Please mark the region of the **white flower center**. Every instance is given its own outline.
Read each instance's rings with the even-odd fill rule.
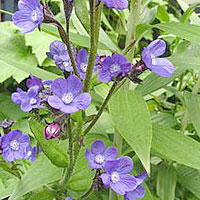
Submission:
[[[117,64],[113,64],[109,67],[111,68],[109,69],[111,73],[114,73],[119,71],[120,70],[120,66]]]
[[[152,63],[154,65],[156,65],[156,57],[153,55],[151,55]]]
[[[87,64],[85,63],[81,63],[80,65],[80,69],[85,73],[87,70]]]
[[[19,143],[15,140],[14,140],[10,142],[10,148],[13,150],[17,151],[19,148]]]
[[[70,91],[69,93],[65,93],[62,98],[62,100],[65,104],[69,104],[73,101],[74,97],[72,93]]]
[[[65,69],[70,68],[68,67],[72,67],[71,66],[70,62],[66,61],[63,63]]]
[[[95,162],[99,164],[102,164],[104,161],[105,160],[103,155],[99,154],[95,156]]]
[[[31,17],[31,19],[34,23],[35,22],[38,20],[38,16],[36,10],[33,10]]]
[[[30,157],[32,153],[31,151],[28,151],[27,154],[28,157]]]
[[[113,172],[111,175],[111,179],[113,183],[117,183],[118,182],[120,178],[119,177],[119,173],[117,172]]]
[[[37,103],[37,100],[36,99],[32,97],[30,100],[30,104],[33,105]]]

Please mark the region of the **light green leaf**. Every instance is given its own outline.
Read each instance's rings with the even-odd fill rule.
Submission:
[[[178,175],[178,182],[182,185],[183,185],[190,191],[195,195],[196,195],[196,197],[200,199],[200,171],[187,167],[183,165],[178,165],[177,170],[176,168]]]
[[[111,100],[109,104],[109,108],[112,122],[114,126],[118,131],[119,133],[133,149],[136,153],[140,159],[148,173],[150,172],[150,152],[152,135],[151,122],[150,114],[148,110],[147,106],[143,98],[139,92],[135,91],[125,90],[127,91],[120,91],[115,94]]]
[[[59,40],[56,37],[51,35],[44,32],[41,32],[37,29],[34,30],[34,31],[28,34],[25,34],[26,45],[28,46],[32,46],[32,52],[35,53],[36,56],[39,62],[40,67],[41,66],[44,60],[47,57],[45,53],[49,51],[49,47],[51,43],[55,40]]]
[[[137,90],[142,93],[143,97],[144,96],[153,92],[159,89],[168,84],[182,74],[185,70],[184,68],[178,68],[170,78],[162,77],[154,73],[152,73],[145,78],[142,84],[138,85],[137,84],[136,90]]]
[[[62,173],[62,169],[60,168],[58,168],[51,164],[49,160],[42,154],[39,157],[31,166],[26,172],[23,176],[19,183],[18,187],[13,192],[9,199],[10,200],[16,200],[20,197],[31,191],[35,190],[43,186],[44,185],[54,182],[60,179],[61,179]]]
[[[153,132],[152,145],[152,149],[153,151],[158,153],[164,158],[166,158],[196,169],[200,169],[200,145],[198,142],[191,138],[175,131],[175,130],[159,125],[155,124],[154,124],[153,125]]]
[[[186,107],[189,113],[190,118],[196,130],[199,137],[200,137],[200,117],[199,119],[200,113],[200,96],[194,94],[190,92],[185,92],[184,94],[184,98],[186,105]]]
[[[195,25],[183,23],[177,22],[170,22],[168,23],[158,24],[154,26],[156,27],[167,32],[171,34],[173,34],[183,39],[185,39],[189,41],[193,42],[197,44],[200,44],[200,35],[198,34],[200,31],[200,27],[199,25]]]
[[[177,174],[175,168],[173,166],[169,165],[163,163],[163,164],[159,166],[157,178],[157,195],[163,200],[174,200],[175,196],[175,191],[177,179]]]

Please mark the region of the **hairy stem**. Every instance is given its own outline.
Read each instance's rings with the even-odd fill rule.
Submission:
[[[85,130],[83,133],[84,136],[90,131],[100,117],[108,103],[118,84],[119,83],[115,81],[112,86],[107,96],[101,106],[97,114],[93,120]]]
[[[186,108],[184,116],[182,120],[181,127],[181,132],[184,133],[187,127],[187,125],[189,117],[189,113],[187,109]],[[200,72],[199,70],[198,77],[197,81],[192,90],[193,95],[194,94],[197,94],[199,90],[200,86]]]
[[[71,127],[70,116],[68,118],[68,123],[67,121],[68,128],[67,126],[68,130],[69,146],[69,164],[68,168],[65,172],[63,177],[60,183],[61,186],[64,187],[66,186],[73,172],[74,166],[74,160],[73,155],[74,157],[73,150],[73,139]]]
[[[96,58],[96,56],[98,45],[99,31],[100,27],[101,17],[102,5],[100,4],[95,10],[95,6],[96,0],[89,0],[90,4],[90,52],[88,61],[88,65],[86,73],[86,77],[84,83],[83,90],[84,92],[88,92],[90,88],[92,75]]]

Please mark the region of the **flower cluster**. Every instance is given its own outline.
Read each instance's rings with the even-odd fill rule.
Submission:
[[[30,139],[28,135],[24,134],[19,130],[16,129],[9,132],[9,133],[5,135],[0,138],[0,145],[2,150],[2,154],[4,158],[7,162],[12,162],[16,160],[26,159],[30,159],[31,162],[33,162],[36,160],[36,156],[37,152],[36,151],[36,147],[33,147],[33,149],[30,145]],[[41,152],[41,149],[39,149],[39,152]]]
[[[126,156],[123,156],[117,159],[115,159],[117,156],[117,149],[114,147],[105,148],[105,147],[104,143],[100,140],[98,140],[93,143],[91,147],[91,150],[87,149],[85,155],[90,167],[96,170],[97,169],[103,169],[104,171],[100,176],[102,181],[106,188],[111,188],[115,193],[119,195],[123,195],[125,200],[133,200],[137,198],[143,198],[144,196],[144,189],[141,185],[142,183],[145,179],[147,175],[146,172],[143,173],[139,175],[135,176],[130,175],[130,173],[133,169],[133,162],[131,158]]]
[[[43,87],[42,82],[39,78],[31,76],[31,79],[27,80],[27,87],[29,88],[27,92],[22,90],[23,89],[18,88],[17,91],[17,92],[12,93],[11,98],[14,103],[18,105],[21,105],[21,110],[25,112],[28,112],[34,109],[43,108],[45,107],[40,104],[41,103],[41,99],[38,95],[39,92],[42,88]]]

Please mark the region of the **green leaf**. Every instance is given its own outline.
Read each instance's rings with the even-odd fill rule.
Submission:
[[[88,33],[90,28],[89,14],[87,6],[86,1],[80,0],[76,0],[75,3],[75,11],[77,16],[86,30],[87,30]]]
[[[62,173],[62,169],[60,168],[58,168],[51,164],[47,158],[42,154],[39,157],[31,166],[26,172],[23,176],[19,183],[18,187],[13,192],[9,199],[10,200],[16,200],[20,197],[31,191],[38,189],[44,185],[55,182],[56,181],[60,179],[61,179]]]
[[[170,78],[162,77],[154,73],[152,73],[145,78],[142,84],[138,85],[137,84],[136,90],[138,90],[144,96],[153,92],[159,89],[168,84],[182,74],[185,70],[184,68],[178,68]]]
[[[179,133],[174,130],[160,125],[154,124],[153,125],[153,132],[152,145],[152,149],[153,151],[158,153],[164,158],[166,158],[196,169],[200,169],[200,144],[196,141],[193,139],[189,137]]]
[[[66,153],[65,154],[67,147],[67,142],[59,142],[55,140],[46,140],[44,136],[44,132],[45,126],[42,122],[38,122],[32,118],[29,121],[29,123],[31,130],[33,133],[36,139],[39,143],[44,153],[52,163],[58,167],[60,167],[64,168],[68,166],[68,157]],[[66,146],[65,147],[65,148],[62,147]]]
[[[140,159],[148,173],[150,172],[150,152],[152,135],[151,122],[150,114],[148,110],[147,106],[143,98],[139,92],[127,90],[128,91],[120,91],[115,94],[112,98],[109,104],[110,115],[113,122],[114,126],[118,131],[119,133],[133,149],[136,153]]]
[[[193,42],[197,44],[200,44],[200,35],[198,34],[200,31],[200,26],[198,25],[188,24],[177,22],[171,22],[167,23],[159,24],[155,25],[155,27],[165,31],[171,34],[173,34],[183,39],[185,39],[189,41]]]
[[[41,32],[37,29],[34,30],[34,31],[28,34],[25,34],[26,45],[28,46],[32,46],[32,52],[35,53],[36,56],[38,60],[40,66],[43,62],[47,56],[46,57],[46,52],[50,51],[49,50],[49,47],[52,42],[59,39],[51,35],[44,32]]]
[[[200,199],[200,189],[199,191],[200,185],[200,171],[181,165],[178,165],[177,170],[176,168],[178,175],[178,182],[182,185],[183,185],[190,191],[199,199]]]
[[[199,137],[200,137],[200,120],[199,116],[200,112],[200,96],[194,94],[190,92],[184,92],[184,98],[187,110],[188,110],[190,117],[191,120],[196,130]]]
[[[177,179],[177,174],[175,168],[173,166],[169,165],[163,163],[163,164],[159,166],[157,178],[157,195],[163,200],[171,200],[175,198],[175,191]]]

